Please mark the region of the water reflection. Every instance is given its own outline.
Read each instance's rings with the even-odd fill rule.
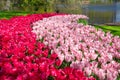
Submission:
[[[83,8],[82,9],[82,13],[86,15],[90,18],[89,22],[92,23],[100,24],[107,23],[120,22],[120,3],[113,3],[115,4],[111,4],[105,5],[107,4],[103,5],[99,5],[93,4],[95,5],[90,4]]]
[[[80,14],[81,13],[86,15],[90,18],[89,23],[100,24],[109,23],[120,22],[120,2],[114,2],[114,1],[110,3],[105,2],[107,3],[103,4],[105,3],[98,4],[100,3],[93,3],[95,4],[92,3],[88,4],[84,4],[81,6],[79,5],[80,8],[78,9],[72,8],[74,9],[70,9],[70,7],[66,8],[61,4],[57,5],[60,12],[69,13],[79,13]]]
[[[114,21],[119,22],[120,22],[120,2],[118,3],[116,3],[116,20]]]

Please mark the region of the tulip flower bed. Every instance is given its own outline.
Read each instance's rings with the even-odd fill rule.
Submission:
[[[51,47],[48,46],[50,45],[44,45],[47,43],[43,42],[43,43],[36,40],[36,36],[32,31],[32,27],[33,27],[32,23],[38,20],[42,20],[44,17],[45,19],[48,17],[58,15],[62,15],[60,14],[35,14],[33,15],[21,16],[12,18],[8,20],[0,20],[0,80],[96,80],[92,77],[86,77],[86,76],[82,70],[70,67],[68,63],[64,64],[65,62],[66,61],[61,61],[60,56],[58,57],[57,53],[53,52],[51,52]],[[42,24],[43,28],[45,27]]]
[[[109,32],[106,33],[101,30],[102,29],[97,29],[92,26],[83,24],[78,22],[79,19],[87,19],[87,17],[82,15],[61,15],[57,16],[53,16],[48,18],[45,18],[34,23],[33,22],[32,28],[34,29],[31,31],[37,35],[37,40],[38,42],[42,42],[52,50],[50,51],[57,54],[59,59],[63,62],[65,61],[68,63],[70,63],[70,67],[74,68],[75,69],[84,71],[86,76],[93,76],[100,80],[115,80],[118,78],[116,77],[120,75],[120,64],[118,61],[119,58],[120,60],[120,40],[119,36],[114,36]]]

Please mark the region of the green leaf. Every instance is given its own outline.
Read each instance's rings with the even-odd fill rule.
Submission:
[[[40,38],[40,42],[43,42],[44,41],[44,37],[43,36],[41,40]]]
[[[100,80],[98,76],[96,74],[92,73],[91,76],[93,76],[96,80]]]
[[[118,76],[116,80],[120,80],[120,74],[118,74]]]
[[[112,59],[114,60],[119,63],[120,63],[120,59],[119,59],[115,57]]]
[[[54,77],[50,76],[49,75],[47,80],[54,80]]]
[[[64,68],[70,66],[71,62],[67,62],[64,60],[59,68],[59,69]]]
[[[60,45],[60,41],[56,46],[57,49]]]
[[[80,19],[79,18],[78,23],[83,23],[84,25],[88,25],[88,21],[84,19]]]

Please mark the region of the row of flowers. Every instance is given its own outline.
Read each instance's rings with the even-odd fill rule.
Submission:
[[[10,19],[11,20],[0,20],[0,80],[96,80],[92,77],[86,77],[82,70],[73,68],[72,69],[69,65],[65,67],[63,63],[66,62],[60,59],[59,60],[57,53],[55,53],[56,51],[53,52],[49,46],[50,45],[45,45],[37,40],[36,39],[36,35],[32,32],[32,28],[34,25],[34,24],[32,25],[32,23],[38,20],[43,20],[43,21],[47,20],[48,17],[58,15],[64,15],[62,14],[56,14],[52,13],[54,14],[36,14],[24,16],[15,17]],[[43,34],[48,35],[44,32],[45,30],[42,31],[38,31],[43,33],[42,34],[38,34],[42,36],[43,39]],[[41,24],[38,24],[38,29],[40,25],[42,25],[43,28],[46,28]],[[48,26],[51,28],[52,24]],[[49,22],[45,22],[46,25]],[[72,21],[76,21],[76,19]],[[58,20],[57,24],[59,22]],[[44,43],[46,44],[45,41]],[[46,18],[44,19],[42,18]],[[53,45],[52,47],[54,47]],[[50,39],[51,41],[51,38]],[[54,46],[54,43],[53,44]]]
[[[83,70],[87,76],[96,75],[97,75],[100,80],[116,80],[118,75],[120,74],[120,63],[119,63],[113,59],[120,59],[120,39],[118,36],[114,36],[108,32],[106,33],[104,32],[100,29],[96,30],[93,26],[87,25],[85,25],[81,23],[78,23],[78,20],[81,19],[88,19],[86,16],[82,15],[60,15],[58,16],[54,16],[47,18],[45,18],[34,23],[33,24],[33,28],[32,32],[36,34],[37,36],[37,40],[44,43],[45,45],[49,46],[52,51],[53,52],[57,53],[58,56],[61,61],[65,61],[64,60],[71,63],[70,66],[75,69]]]

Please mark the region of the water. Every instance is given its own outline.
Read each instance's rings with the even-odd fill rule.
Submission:
[[[120,2],[115,5],[117,6],[116,13],[116,22],[120,22]]]
[[[63,7],[65,6],[61,4],[59,5],[58,5],[60,12],[69,13],[77,13],[87,15],[89,18],[89,23],[94,24],[100,24],[113,23],[120,22],[120,2],[111,2],[113,3],[108,3],[102,4],[96,3],[92,4],[92,3],[84,5],[80,6],[82,5],[77,5],[79,6],[79,10],[78,8],[77,10],[73,8],[72,10],[68,7],[69,8]]]
[[[112,23],[120,22],[120,3],[113,3],[115,4],[101,5],[103,4],[99,5],[97,5],[93,4],[95,5],[90,4],[85,6],[86,7],[82,7],[82,13],[86,15],[90,18],[89,21],[89,23],[96,24]]]

